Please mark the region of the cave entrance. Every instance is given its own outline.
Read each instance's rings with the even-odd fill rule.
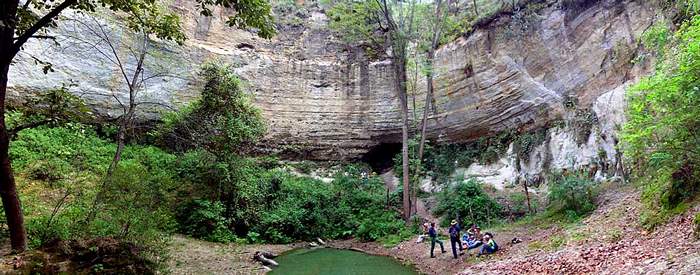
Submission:
[[[383,173],[393,168],[393,158],[401,152],[402,147],[402,143],[381,143],[374,146],[366,153],[362,156],[361,160],[369,165],[375,172],[379,173]]]

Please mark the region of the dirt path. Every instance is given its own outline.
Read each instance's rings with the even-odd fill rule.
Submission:
[[[172,274],[263,274],[265,271],[260,264],[252,260],[253,253],[260,250],[269,251],[278,254],[291,249],[299,245],[249,245],[227,244],[220,244],[202,241],[179,235],[175,235],[171,247],[171,256],[169,263]]]
[[[700,270],[700,241],[693,239],[693,216],[700,210],[697,206],[672,220],[652,233],[647,232],[639,226],[639,213],[641,208],[639,193],[628,187],[609,191],[602,195],[600,206],[594,213],[579,224],[566,227],[557,227],[536,231],[521,244],[509,246],[490,260],[480,262],[466,268],[462,273],[511,274],[541,273],[554,274],[566,273],[589,274],[657,274],[661,273],[682,274],[697,274]],[[502,232],[505,237],[511,232]]]

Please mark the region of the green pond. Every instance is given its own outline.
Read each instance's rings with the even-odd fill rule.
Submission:
[[[271,274],[303,274],[307,275],[314,274],[370,274],[374,275],[383,274],[411,274],[409,275],[419,274],[413,267],[404,265],[400,262],[389,257],[371,255],[355,251],[327,248],[318,248],[316,249],[296,249],[281,255],[275,259],[280,265],[272,270]]]

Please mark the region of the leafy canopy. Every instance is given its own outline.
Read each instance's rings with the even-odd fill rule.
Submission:
[[[15,27],[15,41],[12,49],[13,53],[18,52],[26,41],[33,37],[40,37],[36,34],[41,31],[46,32],[46,28],[56,26],[60,13],[70,9],[79,12],[104,12],[105,9],[126,15],[123,18],[130,29],[155,35],[159,39],[174,41],[181,44],[186,38],[182,30],[179,16],[165,7],[165,3],[155,0],[66,0],[62,1],[48,0],[29,0],[17,8],[16,14],[6,16],[15,20],[2,20],[1,25]],[[265,0],[198,0],[198,6],[201,14],[205,16],[213,16],[212,9],[216,6],[235,10],[234,15],[228,17],[227,24],[231,26],[243,29],[254,29],[258,36],[265,38],[271,38],[276,32],[269,2]]]

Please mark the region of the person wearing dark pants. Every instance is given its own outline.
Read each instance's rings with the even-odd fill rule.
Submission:
[[[498,249],[498,245],[497,244],[493,238],[493,235],[490,233],[486,233],[484,236],[484,244],[478,256],[482,255],[495,253]]]
[[[457,250],[458,248],[461,254],[462,248],[460,238],[460,228],[456,220],[452,220],[449,230],[450,240],[453,256],[455,259],[458,257]]]
[[[434,253],[435,244],[438,243],[440,246],[442,253],[446,252],[444,248],[443,242],[438,239],[437,237],[437,233],[435,228],[435,224],[433,221],[430,226],[428,233],[431,239],[431,258],[435,258]]]

